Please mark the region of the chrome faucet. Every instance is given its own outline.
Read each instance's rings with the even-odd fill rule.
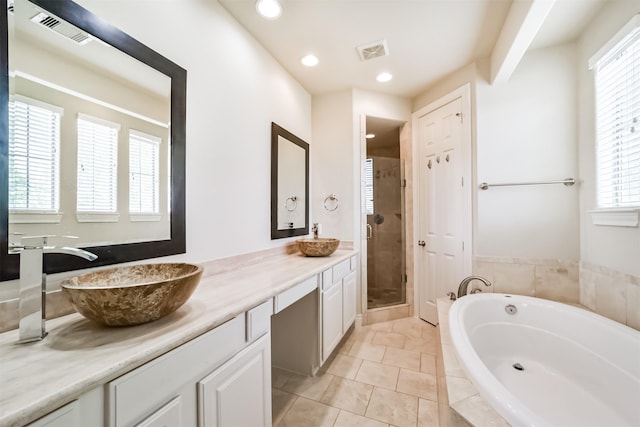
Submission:
[[[313,237],[314,239],[318,239],[319,235],[319,227],[318,223],[314,223],[312,229]]]
[[[70,247],[47,246],[47,241],[50,236],[39,236],[35,237],[23,237],[21,244],[11,245],[9,253],[20,253],[19,304],[19,343],[26,343],[43,339],[47,335],[45,322],[46,318],[46,275],[43,270],[43,255],[47,253],[57,253],[73,255],[92,261],[98,257],[94,254],[80,248]]]
[[[469,283],[474,280],[478,280],[482,282],[487,287],[491,286],[490,281],[483,277],[479,276],[468,276],[461,281],[458,288],[457,299],[467,295],[467,290]],[[473,289],[472,293],[480,292],[480,289]],[[450,297],[452,299],[456,299]]]

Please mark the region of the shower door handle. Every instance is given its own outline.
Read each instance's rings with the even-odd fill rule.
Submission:
[[[426,242],[422,240],[419,240],[418,243],[419,246],[424,247],[426,246]]]
[[[372,235],[372,226],[369,224],[367,224],[367,240],[371,239]]]

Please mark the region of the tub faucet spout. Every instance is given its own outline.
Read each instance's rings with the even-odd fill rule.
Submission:
[[[488,287],[492,285],[491,284],[486,278],[479,276],[468,276],[461,281],[459,285],[458,291],[457,298],[460,298],[466,295],[467,295],[468,284],[474,280],[478,280],[481,281],[484,285]]]

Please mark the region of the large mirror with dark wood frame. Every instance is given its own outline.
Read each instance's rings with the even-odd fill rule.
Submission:
[[[271,137],[271,238],[274,239],[305,235],[309,233],[309,203],[308,199],[309,185],[309,144],[276,124],[272,122]]]
[[[45,256],[45,273],[54,273],[185,253],[185,148],[186,70],[71,0],[5,0],[0,15],[0,183],[0,281],[15,279],[19,276],[19,256],[10,250],[24,236],[79,236],[73,241],[51,240],[57,244],[82,247],[99,256],[93,263],[77,257],[55,254]]]

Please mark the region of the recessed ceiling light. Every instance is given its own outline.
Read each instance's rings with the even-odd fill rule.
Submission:
[[[301,59],[301,63],[307,67],[311,67],[316,66],[319,62],[318,58],[314,55],[312,54],[308,54]]]
[[[376,78],[377,81],[380,82],[387,82],[391,80],[392,79],[392,75],[390,73],[386,72],[381,72]]]
[[[282,7],[281,3],[277,0],[258,0],[256,3],[256,9],[258,13],[262,16],[267,19],[275,19],[279,18],[282,14]]]
[[[376,135],[372,133],[368,133],[367,135],[366,133],[366,139],[370,139],[375,138]]]

